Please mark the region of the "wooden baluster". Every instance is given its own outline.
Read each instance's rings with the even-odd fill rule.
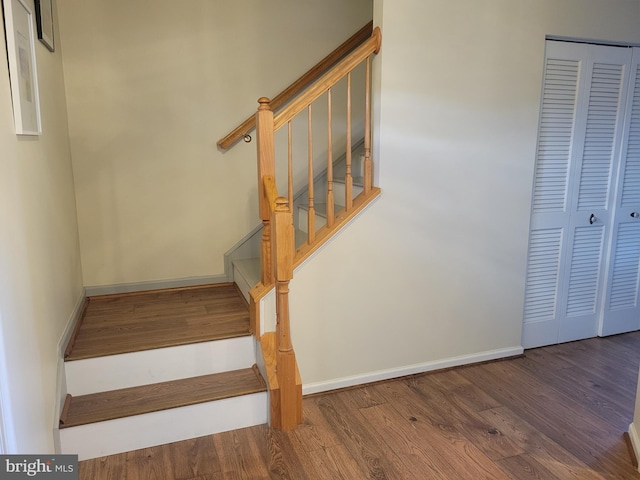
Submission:
[[[315,217],[314,194],[314,183],[313,160],[312,131],[312,108],[310,104],[308,107],[308,220],[307,225],[308,241],[309,245],[315,241]]]
[[[365,157],[364,164],[364,191],[366,195],[370,194],[372,187],[372,174],[371,145],[371,124],[370,99],[371,95],[370,78],[370,57],[367,57],[366,62],[365,85],[365,122],[364,145],[364,153]]]
[[[288,199],[289,205],[293,213],[294,204],[293,201],[293,175],[292,152],[292,123],[290,120],[288,123]],[[293,214],[292,216],[292,222],[293,220]]]
[[[285,431],[295,428],[301,417],[302,400],[296,384],[296,361],[291,339],[288,295],[289,291],[289,282],[293,276],[294,236],[291,210],[286,198],[278,197],[276,203],[273,214],[273,221],[275,233],[274,245],[276,300],[276,313],[277,363],[276,372],[280,389],[280,428]]]
[[[351,106],[351,71],[347,75],[347,114],[346,125],[347,129],[346,136],[347,136],[346,143],[346,162],[345,185],[345,209],[348,213],[353,205],[353,196],[352,159],[352,136],[351,113],[352,115]]]
[[[273,112],[270,106],[270,99],[263,97],[258,100],[259,104],[258,110],[256,114],[256,135],[258,162],[258,187],[259,211],[263,225],[261,245],[261,281],[265,286],[273,282],[273,275],[271,253],[272,248],[271,243],[271,209],[268,200],[266,199],[263,181],[264,176],[269,175],[275,176],[275,157]]]
[[[334,195],[333,188],[333,173],[332,150],[332,92],[330,87],[327,92],[328,106],[328,111],[327,115],[328,117],[327,134],[328,138],[327,157],[327,189],[326,204],[327,226],[332,227],[335,220]]]

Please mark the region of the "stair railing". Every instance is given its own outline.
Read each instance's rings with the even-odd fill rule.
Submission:
[[[274,112],[284,105],[297,95],[305,88],[312,83],[371,35],[373,22],[369,22],[338,47],[331,53],[271,100],[271,107]],[[227,149],[231,147],[242,138],[249,134],[256,124],[256,117],[255,114],[249,117],[237,127],[216,143],[221,149]]]
[[[260,98],[256,119],[256,128],[258,159],[259,210],[263,225],[261,245],[261,284],[251,290],[252,316],[256,317],[256,299],[274,284],[276,289],[276,362],[275,369],[278,387],[277,397],[272,394],[271,424],[284,430],[292,430],[301,420],[301,387],[297,383],[297,367],[291,338],[288,295],[294,267],[345,223],[380,192],[372,183],[370,87],[371,55],[378,53],[381,45],[381,34],[379,28],[375,28],[371,36],[314,83],[292,100],[275,115],[271,101],[267,97]],[[306,112],[308,117],[308,210],[307,243],[296,251],[295,247],[293,221],[292,122],[295,117]],[[315,226],[312,114],[312,104],[326,92],[328,100],[327,193],[327,224],[317,232]],[[341,212],[335,212],[333,185],[332,152],[331,88],[345,77],[347,82],[346,161],[345,189],[346,204]],[[365,77],[364,176],[362,193],[352,201],[352,179],[351,72],[364,62],[366,70]],[[276,187],[275,133],[287,126],[287,197],[280,196]]]

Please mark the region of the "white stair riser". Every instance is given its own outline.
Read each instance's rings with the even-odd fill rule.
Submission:
[[[335,213],[337,213],[345,207],[346,203],[345,198],[345,192],[344,185],[337,182],[334,186],[334,205],[336,205]],[[298,207],[298,223],[297,228],[303,232],[308,233],[308,207],[306,205]],[[316,230],[322,227],[326,224],[326,214],[320,213],[316,210],[315,218]],[[352,187],[353,199],[363,191],[363,187],[357,186]]]
[[[308,233],[308,208],[298,208],[298,229],[303,232]],[[326,224],[326,216],[325,216],[316,212],[315,217],[315,229],[317,230],[322,227]]]
[[[157,349],[88,359],[65,362],[64,366],[68,393],[75,396],[167,381],[198,376],[251,367],[256,362],[255,339],[251,336],[233,338]]]
[[[91,424],[61,429],[59,430],[61,450],[62,454],[78,454],[79,460],[83,460],[130,451],[203,436],[266,423],[268,407],[267,393],[263,392],[210,402]]]
[[[346,205],[345,187],[344,184],[338,183],[334,183],[334,203],[337,205]],[[363,187],[354,185],[352,187],[352,197],[354,198],[358,195],[363,191]]]

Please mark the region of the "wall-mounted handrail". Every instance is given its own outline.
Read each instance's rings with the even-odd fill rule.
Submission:
[[[331,53],[271,100],[270,104],[273,111],[277,110],[288,102],[297,95],[305,88],[319,78],[327,71],[364,41],[371,36],[373,26],[373,22],[369,22]],[[255,114],[253,114],[223,138],[216,143],[221,149],[228,149],[252,130],[255,126]]]

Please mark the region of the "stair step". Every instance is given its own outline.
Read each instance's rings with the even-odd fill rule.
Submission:
[[[314,203],[314,207],[316,215],[321,217],[326,218],[327,214],[327,203]],[[334,212],[336,213],[343,209],[345,206],[336,204],[334,206]],[[308,212],[309,208],[309,204],[301,204],[298,209],[304,210]]]
[[[362,188],[364,185],[364,177],[360,176],[352,176],[352,186]],[[334,172],[334,178],[333,180],[334,184],[338,184],[343,185],[346,183],[344,176],[345,175],[339,175]]]
[[[320,229],[326,224],[327,212],[327,203],[314,203],[315,217],[315,224],[316,230]],[[306,234],[308,230],[308,220],[309,204],[303,204],[298,207],[298,223],[297,228],[302,232]],[[334,214],[336,214],[345,207],[342,205],[334,204]]]
[[[234,283],[212,285],[102,296],[89,298],[81,320],[65,353],[64,369],[67,397],[57,432],[61,453],[77,454],[81,460],[133,450],[266,423],[268,404],[266,385],[256,366],[256,342],[249,330],[249,305]]]
[[[141,351],[64,362],[67,392],[75,396],[119,389],[223,372],[251,367],[256,361],[256,349],[254,337],[246,336]]]
[[[79,327],[65,355],[65,361],[70,361],[215,340],[249,335],[249,312],[247,303],[233,283],[113,295],[90,297]]]
[[[335,186],[334,191],[334,200],[336,204],[342,205],[346,204],[346,192],[344,186],[340,186]],[[363,182],[363,177],[354,177],[354,181],[352,187],[352,199],[356,197],[364,191]],[[341,183],[344,185],[344,181],[338,181],[334,183]],[[336,207],[336,213],[338,210]]]
[[[58,434],[61,453],[78,455],[80,461],[189,439],[266,423],[268,419],[268,403],[265,382],[254,364],[252,368],[120,390],[76,397],[67,396]]]
[[[232,260],[233,274],[233,278],[246,301],[250,302],[249,292],[261,279],[261,271],[260,258],[244,258]],[[295,247],[298,248],[307,242],[307,232],[295,228]]]
[[[363,174],[365,161],[364,144],[360,143],[354,146],[351,153],[351,173],[354,185],[363,185]],[[334,182],[340,183],[344,183],[344,179],[346,176],[346,153],[334,163],[333,170],[333,176]]]
[[[65,413],[60,422],[61,429],[175,408],[266,391],[266,384],[257,367],[244,369],[135,387],[74,397],[70,397],[69,405],[65,407]]]

